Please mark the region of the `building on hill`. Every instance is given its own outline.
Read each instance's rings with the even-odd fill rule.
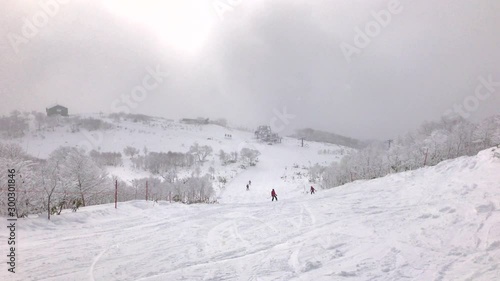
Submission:
[[[201,118],[193,119],[185,118],[180,120],[181,123],[195,125],[205,125],[209,124],[209,118]]]
[[[46,108],[47,117],[48,116],[57,116],[55,115],[64,116],[66,117],[70,115],[68,115],[68,108],[65,107],[57,104]]]

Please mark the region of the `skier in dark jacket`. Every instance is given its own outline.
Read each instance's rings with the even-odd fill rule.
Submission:
[[[246,188],[246,190],[249,191],[249,185],[247,183]]]
[[[273,188],[271,193],[272,197],[272,201],[274,201],[275,198],[277,202],[278,200],[277,195],[274,189]]]
[[[315,190],[313,186],[311,186],[310,190],[311,194],[314,194],[315,192]]]

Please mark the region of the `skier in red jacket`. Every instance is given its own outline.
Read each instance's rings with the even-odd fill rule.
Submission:
[[[274,201],[275,198],[277,202],[278,200],[277,195],[274,189],[273,188],[271,193],[272,197],[272,201]]]

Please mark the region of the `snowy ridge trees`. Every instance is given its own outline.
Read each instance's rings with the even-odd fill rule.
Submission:
[[[68,184],[72,193],[78,194],[78,198],[74,197],[73,200],[80,200],[82,206],[86,206],[86,202],[94,198],[90,196],[96,196],[95,191],[106,182],[107,174],[104,169],[100,167],[88,156],[82,151],[71,147],[65,156],[63,162],[65,165],[65,169],[63,170],[63,174],[68,182]]]
[[[478,124],[474,124],[462,118],[447,119],[443,118],[440,122],[426,122],[415,132],[409,133],[393,141],[389,148],[387,143],[373,143],[365,148],[347,155],[338,163],[334,163],[324,169],[314,167],[310,171],[313,180],[320,180],[324,188],[330,188],[357,180],[378,178],[391,173],[400,172],[437,164],[442,161],[458,157],[476,155],[479,151],[500,143],[500,123],[495,117],[486,120]]]
[[[87,155],[82,151],[75,148],[62,147],[53,152],[47,161],[32,159],[23,153],[21,148],[17,145],[9,144],[0,144],[0,150],[1,168],[8,169],[15,168],[19,177],[16,188],[16,204],[19,218],[46,210],[49,219],[52,214],[59,214],[63,209],[78,206],[92,205],[102,203],[103,196],[101,194],[111,183],[105,171],[100,167]],[[0,205],[4,205],[6,196],[2,196]],[[7,209],[2,208],[0,215]],[[111,203],[111,197],[107,198]],[[2,189],[2,194],[6,191]]]
[[[51,213],[55,213],[60,214],[61,210],[68,207],[81,206],[92,205],[100,198],[99,194],[107,182],[110,187],[110,182],[104,169],[100,167],[87,155],[81,150],[69,147],[61,147],[52,153],[49,158],[46,165],[43,166],[42,179],[42,186],[46,195],[46,205],[49,219]]]
[[[142,196],[146,194],[145,189],[147,185],[148,188],[146,197],[148,200],[157,201],[161,200],[179,202],[188,204],[199,203],[212,203],[215,201],[214,197],[215,193],[213,188],[213,184],[209,174],[201,177],[193,176],[180,179],[175,181],[161,180],[155,177],[151,177],[133,180],[132,185],[135,190],[135,194],[132,200],[143,199]]]
[[[89,154],[93,161],[97,163],[101,166],[120,166],[123,164],[122,157],[121,153],[117,152],[99,152],[95,150],[91,150]]]
[[[8,138],[18,138],[24,136],[26,131],[28,130],[28,119],[24,116],[22,116],[21,112],[17,111],[13,111],[9,116],[0,116],[0,134]]]
[[[39,164],[38,160],[32,158],[25,154],[19,146],[14,144],[4,144],[0,143],[0,169],[5,172],[9,169],[15,169],[18,178],[16,180],[16,205],[17,217],[24,217],[31,213],[34,213],[42,211],[42,199],[33,192],[37,186],[37,180],[39,176],[38,168]],[[0,215],[6,215],[7,207],[7,191],[3,185],[0,189]],[[7,173],[0,173],[0,182],[4,183],[8,183]]]
[[[124,154],[129,157],[134,158],[134,156],[139,154],[141,152],[138,149],[130,146],[127,146],[124,150]]]

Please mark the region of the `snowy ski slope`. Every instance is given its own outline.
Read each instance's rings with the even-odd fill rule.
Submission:
[[[187,205],[138,201],[120,204],[116,211],[112,205],[88,207],[73,213],[56,216],[49,222],[44,218],[25,219],[19,222],[19,264],[15,279],[6,275],[5,263],[0,271],[0,280],[139,280],[143,281],[168,280],[476,280],[499,280],[500,270],[500,149],[488,149],[473,157],[464,157],[444,162],[436,166],[368,181],[360,181],[330,190],[321,190],[314,196],[278,188],[279,202],[263,199],[271,186],[259,183],[283,172],[279,149],[262,159],[258,167],[242,172],[221,196],[219,205]],[[253,182],[251,190],[247,193],[241,185],[251,176]],[[1,231],[0,240],[5,241],[5,232]],[[6,246],[2,243],[2,253]]]

